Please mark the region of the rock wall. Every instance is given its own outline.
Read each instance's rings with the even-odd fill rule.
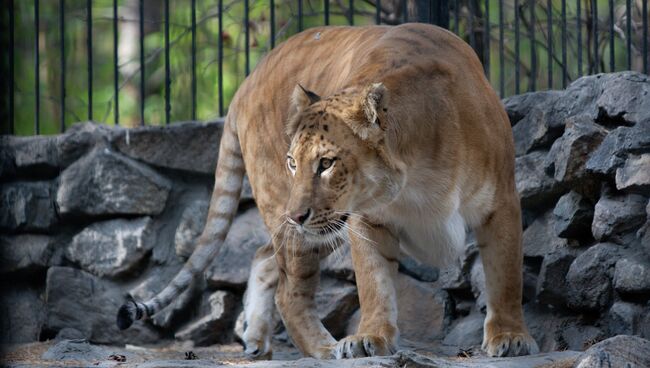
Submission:
[[[147,127],[128,130],[87,123],[76,125],[64,135],[44,137],[0,137],[0,327],[3,342],[21,342],[59,338],[83,338],[103,344],[148,344],[178,339],[204,345],[234,341],[242,325],[237,320],[254,250],[269,241],[248,185],[244,186],[239,211],[225,245],[204,276],[169,307],[150,320],[120,332],[115,326],[115,314],[127,291],[144,300],[161,289],[182,266],[204,224],[223,122],[175,124],[167,128]],[[543,350],[581,350],[610,336],[624,334],[650,336],[650,79],[634,72],[583,77],[564,90],[530,93],[504,100],[516,142],[516,182],[523,208],[524,250],[524,309],[530,329]],[[405,257],[400,264],[398,284],[400,323],[403,339],[454,349],[475,347],[481,343],[485,309],[484,278],[476,243],[470,241],[459,263],[441,271]],[[326,260],[317,305],[327,327],[338,337],[351,332],[359,319],[357,292],[348,252],[342,251]]]

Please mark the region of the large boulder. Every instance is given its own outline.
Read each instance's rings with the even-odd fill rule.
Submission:
[[[650,195],[650,153],[640,155],[630,155],[623,166],[617,169],[615,178],[616,182],[616,188],[619,190],[623,190],[629,192],[637,192],[635,193]]]
[[[63,171],[60,177],[60,183],[56,197],[56,201],[61,214],[66,215],[156,215],[161,213],[165,206],[171,187],[171,182],[150,168],[106,148],[95,150]]]
[[[544,167],[547,153],[543,151],[534,151],[530,153],[516,158],[515,165],[515,175],[516,187],[520,197],[522,207],[528,208],[543,204],[555,199],[561,194],[562,189],[558,183],[550,176],[545,172]]]
[[[630,336],[622,335],[610,338],[594,345],[578,357],[573,366],[575,368],[610,367],[650,367],[650,341],[644,339],[636,336]]]
[[[21,343],[38,341],[40,337],[41,329],[44,320],[45,312],[45,305],[41,291],[30,286],[19,282],[12,285],[0,285],[0,321],[0,343]]]
[[[20,181],[16,182],[0,184],[0,216],[0,230],[12,232],[38,231],[41,232],[50,230],[58,223],[58,218],[54,200],[54,193],[53,185],[50,181],[27,182]]]
[[[0,236],[0,274],[14,272],[29,272],[42,270],[48,267],[53,253],[53,240],[50,236],[29,234],[31,235],[4,236]]]
[[[8,136],[0,138],[0,150],[9,154],[5,157],[10,161],[6,163],[13,169],[11,174],[18,173],[22,176],[41,177],[48,177],[56,174],[60,166],[60,162],[57,147],[57,138],[52,136],[33,136],[27,137]]]
[[[536,296],[538,303],[545,305],[551,305],[559,307],[566,305],[567,291],[566,277],[570,267],[576,257],[574,251],[565,247],[560,247],[545,255],[542,263],[537,281],[537,285]]]
[[[554,229],[554,217],[552,211],[547,211],[544,215],[537,217],[524,231],[522,237],[524,256],[527,257],[543,257],[548,253],[559,247],[567,247],[569,243],[566,239],[558,237]]]
[[[195,200],[187,205],[182,214],[178,226],[176,230],[174,239],[176,255],[187,259],[192,253],[196,245],[196,241],[202,232],[205,226],[209,206],[209,202],[206,200]]]
[[[152,230],[152,221],[150,217],[145,217],[132,220],[120,219],[94,223],[74,236],[66,252],[67,258],[77,263],[85,270],[99,277],[115,277],[133,271],[140,262],[151,249],[155,243],[155,234]]]
[[[46,305],[45,323],[43,328],[47,335],[55,335],[60,331],[66,328],[75,329],[85,338],[92,342],[104,344],[122,344],[126,343],[137,344],[158,343],[162,337],[156,330],[146,323],[140,322],[136,323],[127,330],[121,331],[117,328],[115,321],[116,312],[124,301],[123,290],[109,282],[98,278],[84,271],[67,267],[51,267],[47,273],[45,297]]]
[[[190,340],[197,346],[206,346],[218,343],[226,343],[232,341],[234,323],[238,313],[238,300],[232,293],[225,291],[217,291],[205,295],[203,299],[201,317],[197,320],[193,321],[175,333],[175,338],[181,340]]]
[[[648,198],[637,194],[630,194],[616,195],[609,192],[605,191],[595,206],[593,221],[591,226],[593,235],[596,240],[602,241],[610,238],[615,241],[620,240],[621,236],[627,233],[632,232],[643,224],[646,219],[646,206],[648,202]]]
[[[340,338],[345,337],[348,320],[359,307],[359,301],[356,287],[352,283],[345,281],[327,277],[322,279],[318,290],[316,294],[316,301],[318,314],[324,325],[335,338]]]
[[[607,314],[607,319],[610,335],[632,335],[637,333],[639,320],[643,312],[642,307],[636,304],[622,301],[617,301],[612,305]]]
[[[591,247],[577,257],[569,268],[566,278],[567,286],[567,303],[569,307],[578,311],[601,311],[610,303],[612,296],[612,279],[615,263],[620,256],[619,251],[617,246],[609,243],[601,243]]]
[[[512,128],[515,145],[515,153],[517,157],[528,153],[534,150],[544,148],[548,149],[556,138],[562,135],[563,126],[550,126],[544,110],[538,108],[534,108]]]
[[[256,250],[270,242],[270,237],[262,220],[258,208],[252,208],[235,218],[226,239],[219,253],[206,272],[206,278],[210,286],[216,288],[235,288],[240,290],[244,289],[249,275],[251,266]]]
[[[619,127],[610,132],[597,148],[591,153],[588,160],[585,165],[586,170],[593,173],[610,176],[614,174],[617,168],[622,167],[630,154],[641,154],[650,152],[650,123],[646,122],[630,127]]]
[[[573,190],[561,197],[553,210],[554,220],[554,230],[556,235],[563,238],[575,238],[573,239],[589,238],[591,234],[591,226],[594,214],[594,205],[586,198]]]
[[[544,165],[547,172],[552,175],[557,182],[566,185],[571,185],[575,186],[581,184],[589,177],[585,169],[585,163],[591,152],[599,145],[606,135],[606,130],[596,124],[586,116],[582,115],[567,119],[565,132],[562,136],[554,142],[550,149]]]
[[[547,111],[555,102],[559,98],[563,95],[564,91],[550,91],[530,92],[512,96],[503,100],[504,106],[509,118],[511,125],[515,125],[530,113],[536,109]]]
[[[622,294],[635,295],[650,295],[650,262],[644,262],[642,258],[622,258],[616,263],[614,275],[614,287],[616,291]]]
[[[195,122],[178,123],[164,127],[149,126],[130,129],[123,129],[111,136],[111,142],[119,151],[132,158],[160,167],[188,171],[200,174],[214,175],[216,168],[219,146],[223,129],[223,121],[205,123]]]

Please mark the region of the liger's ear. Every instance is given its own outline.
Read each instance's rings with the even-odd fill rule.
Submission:
[[[306,89],[299,84],[294,87],[291,97],[286,131],[289,136],[293,136],[297,128],[299,122],[298,115],[309,106],[321,100],[321,98],[315,93]]]
[[[368,140],[378,140],[385,128],[382,124],[381,118],[388,101],[388,91],[382,83],[372,83],[362,90],[349,113],[346,119],[350,127],[361,139]]]

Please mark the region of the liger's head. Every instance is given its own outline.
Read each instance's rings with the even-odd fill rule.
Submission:
[[[387,153],[386,139],[388,119],[387,108],[388,93],[382,83],[376,83],[359,90],[349,89],[323,99],[316,94],[298,86],[294,89],[287,126],[287,133],[291,139],[290,147],[287,153],[286,166],[292,181],[291,191],[286,210],[287,221],[302,235],[307,243],[315,245],[324,244],[343,235],[348,219],[390,202],[399,190],[399,186],[391,175],[391,163]]]

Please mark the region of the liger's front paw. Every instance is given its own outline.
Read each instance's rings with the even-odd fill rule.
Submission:
[[[396,352],[396,347],[386,339],[380,336],[368,335],[352,335],[340,340],[335,346],[333,350],[333,354],[336,359],[355,358],[392,355]]]
[[[527,333],[516,333],[506,332],[504,333],[500,333],[494,336],[485,338],[482,345],[482,349],[489,355],[495,357],[519,356],[539,353],[539,349],[537,344],[533,338]]]

